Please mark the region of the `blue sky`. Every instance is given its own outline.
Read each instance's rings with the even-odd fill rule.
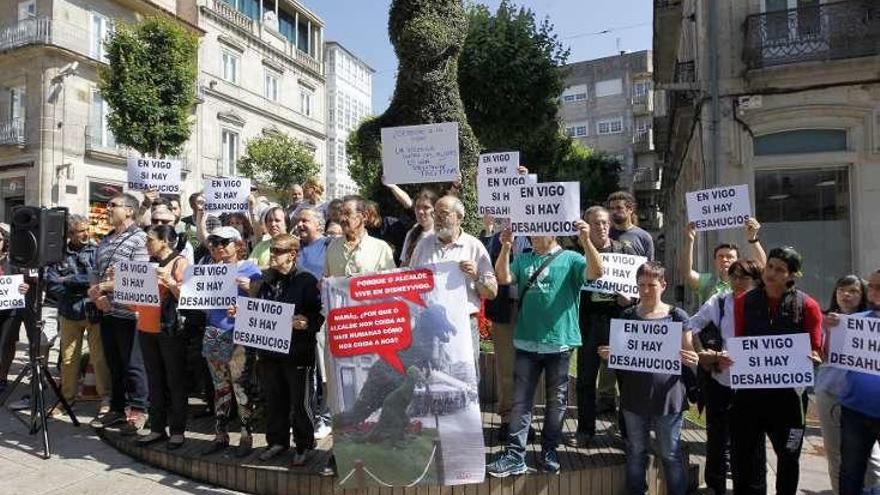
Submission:
[[[651,48],[652,23],[652,0],[514,0],[515,4],[531,8],[539,18],[549,17],[562,41],[572,49],[569,61],[580,61],[612,55],[620,49],[634,51]],[[386,109],[394,89],[397,61],[387,35],[387,17],[390,0],[302,0],[305,4],[323,18],[326,24],[325,41],[337,40],[375,69],[373,93],[373,112],[377,114]],[[485,4],[494,10],[501,0],[482,0],[477,2]],[[611,32],[596,34],[607,30]]]

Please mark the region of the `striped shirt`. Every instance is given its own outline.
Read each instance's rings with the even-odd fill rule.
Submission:
[[[113,233],[103,238],[97,246],[95,271],[92,275],[92,283],[98,283],[105,279],[109,268],[120,261],[134,261],[145,262],[150,260],[146,248],[146,234],[137,224],[133,224],[120,234]],[[135,313],[128,309],[128,305],[114,303],[110,315],[121,318],[136,319]],[[113,302],[113,294],[109,293],[107,297]]]

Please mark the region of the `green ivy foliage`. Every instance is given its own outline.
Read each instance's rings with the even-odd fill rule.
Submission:
[[[108,117],[108,124],[118,143],[133,148],[142,154],[159,157],[179,154],[183,144],[189,139],[193,123],[190,117],[191,109],[195,102],[195,83],[197,75],[198,38],[175,21],[162,17],[151,17],[136,25],[117,24],[115,31],[104,44],[109,64],[99,69],[99,86],[102,96],[112,110]]]
[[[314,150],[304,143],[288,135],[280,133],[270,133],[261,137],[252,139],[247,142],[245,153],[237,162],[239,171],[245,176],[250,178],[261,186],[261,190],[268,192],[278,202],[286,208],[289,204],[289,190],[295,184],[301,184],[308,178],[319,175],[321,167],[315,160]]]

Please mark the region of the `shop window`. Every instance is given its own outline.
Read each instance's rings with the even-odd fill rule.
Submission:
[[[123,192],[123,186],[119,184],[106,183],[94,181],[89,181],[88,195],[89,208],[88,212],[90,233],[94,238],[98,239],[108,234],[113,229],[108,222],[106,204],[114,197]]]
[[[839,129],[802,129],[775,133],[754,137],[754,156],[785,154],[794,154],[843,151],[847,151],[847,134],[845,130]]]

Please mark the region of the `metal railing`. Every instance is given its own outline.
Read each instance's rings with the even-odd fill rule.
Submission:
[[[638,130],[633,134],[633,141],[635,152],[640,153],[650,151],[654,149],[653,132],[651,128]]]
[[[64,22],[55,21],[47,17],[37,17],[19,21],[0,27],[0,52],[6,51],[29,45],[41,44],[46,45],[54,45],[89,56],[89,36],[86,30]]]
[[[0,123],[0,145],[22,145],[26,144],[25,125],[25,119],[16,118],[1,122]]]
[[[745,39],[744,60],[749,69],[753,69],[809,61],[819,61],[880,55],[880,3],[875,0],[845,0],[836,2],[751,15],[745,21]]]
[[[688,61],[684,62],[677,62],[675,67],[674,76],[674,82],[679,83],[691,83],[696,81],[695,65],[695,61]]]
[[[254,22],[251,18],[240,12],[232,6],[222,0],[213,0],[213,10],[231,22],[253,33]]]

